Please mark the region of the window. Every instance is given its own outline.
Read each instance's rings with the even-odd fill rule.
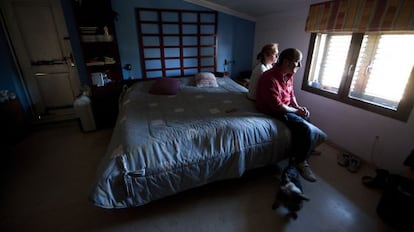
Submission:
[[[414,103],[414,88],[413,84],[414,78],[414,42],[414,34],[382,33],[312,33],[307,65],[302,89],[374,112],[404,121],[408,119],[410,113]]]

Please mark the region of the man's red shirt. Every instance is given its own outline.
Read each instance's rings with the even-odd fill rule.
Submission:
[[[278,109],[284,104],[290,106],[294,95],[293,84],[293,75],[285,82],[283,74],[280,71],[280,67],[274,66],[273,68],[263,73],[257,84],[256,97],[256,106],[259,111],[265,113],[270,114],[279,113]]]

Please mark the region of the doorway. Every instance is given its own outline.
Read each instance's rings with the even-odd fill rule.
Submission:
[[[16,58],[22,73],[25,87],[30,97],[29,101],[33,109],[35,121],[41,122],[48,121],[58,121],[76,118],[73,108],[73,102],[80,91],[80,83],[77,69],[74,63],[72,55],[72,50],[60,0],[3,0],[1,4],[6,25],[10,40],[14,50]]]

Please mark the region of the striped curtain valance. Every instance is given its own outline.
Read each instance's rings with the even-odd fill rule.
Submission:
[[[414,31],[414,0],[336,0],[327,2],[310,5],[309,13],[306,24],[305,31],[310,32],[358,32],[381,31]]]

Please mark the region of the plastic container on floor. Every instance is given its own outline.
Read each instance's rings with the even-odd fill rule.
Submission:
[[[74,101],[74,109],[76,113],[80,120],[83,131],[87,132],[96,130],[96,126],[92,110],[90,98],[84,95],[83,95],[79,97]]]

